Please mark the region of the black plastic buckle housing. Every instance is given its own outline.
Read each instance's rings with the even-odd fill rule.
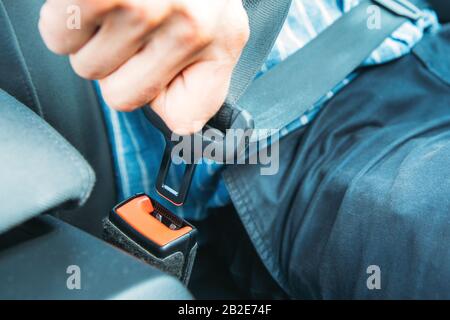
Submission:
[[[171,213],[155,200],[143,193],[139,193],[123,201],[114,207],[110,213],[109,218],[110,221],[133,241],[158,258],[163,259],[176,252],[181,252],[186,256],[188,256],[189,252],[197,242],[197,230],[193,225],[186,221]],[[132,201],[141,197],[148,197],[151,201],[156,211],[155,214],[171,215],[170,219],[176,223],[178,228],[189,226],[192,230],[188,233],[165,245],[161,246],[152,241],[140,233],[124,220],[120,216],[117,212],[117,210]],[[150,215],[164,224],[153,212],[148,212],[149,217]],[[173,229],[168,225],[166,225],[168,229]]]
[[[161,131],[165,138],[166,144],[159,172],[156,183],[156,190],[161,196],[172,203],[177,206],[183,205],[186,199],[198,161],[203,157],[203,151],[201,156],[195,154],[193,145],[191,149],[192,151],[191,157],[192,163],[187,163],[179,188],[175,189],[167,184],[167,180],[170,169],[173,163],[172,158],[172,151],[175,145],[172,139],[173,133],[165,124],[161,118],[148,106],[143,108],[145,116],[155,127]],[[239,157],[241,152],[246,149],[247,140],[245,136],[231,145],[228,143],[227,134],[229,130],[240,129],[250,133],[254,127],[254,123],[250,115],[245,111],[235,110],[230,118],[231,120],[229,128],[225,128],[225,132],[213,127],[208,124],[199,132],[192,135],[190,141],[201,141],[202,151],[209,147],[213,146],[215,150],[222,150],[223,157],[221,160],[225,163],[231,158],[235,159]],[[212,136],[211,132],[215,133]]]
[[[103,238],[107,241],[155,267],[180,279],[183,283],[188,284],[197,251],[197,231],[195,227],[183,219],[175,215],[149,196],[141,193],[125,200],[113,208],[108,217],[103,222]]]

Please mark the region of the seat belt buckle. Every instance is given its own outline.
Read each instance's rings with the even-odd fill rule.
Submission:
[[[176,277],[187,285],[189,281],[197,250],[197,231],[195,227],[171,212],[155,200],[144,194],[137,194],[114,207],[110,213],[108,218],[104,220],[104,230],[103,235],[105,240],[152,265],[157,268]]]
[[[254,122],[250,114],[244,110],[234,110],[230,112],[228,116],[229,120],[225,128],[218,129],[209,123],[200,131],[190,136],[185,137],[175,136],[171,130],[167,127],[162,119],[155,113],[151,107],[145,106],[143,111],[148,121],[163,134],[165,141],[165,147],[158,175],[156,181],[156,190],[159,195],[173,204],[177,206],[183,205],[186,200],[195,171],[197,163],[204,157],[208,158],[208,153],[202,152],[205,150],[215,150],[214,155],[219,154],[223,156],[219,159],[215,158],[211,158],[211,160],[218,160],[222,163],[231,163],[232,160],[241,157],[243,152],[246,150],[249,143],[249,137],[252,133],[254,128]],[[174,165],[172,151],[174,148],[182,139],[187,139],[188,143],[184,145],[190,145],[190,152],[185,152],[182,156],[182,160],[185,164],[184,174],[178,186],[172,186],[168,184],[168,179],[170,168]],[[242,134],[235,134],[237,129],[241,130]],[[196,147],[200,144],[200,148]]]
[[[408,0],[371,0],[381,6],[382,6],[398,16],[401,16],[411,20],[416,21],[423,17],[423,13],[421,9],[420,9]]]

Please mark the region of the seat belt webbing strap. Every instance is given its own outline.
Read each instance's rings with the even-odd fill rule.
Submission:
[[[265,61],[273,46],[284,23],[290,8],[291,0],[244,0],[244,6],[247,12],[251,32],[249,40],[234,71],[227,100],[228,103],[234,104],[239,98],[256,75]]]
[[[288,14],[292,0],[243,0],[244,7],[248,15],[250,30],[250,37],[233,72],[228,93],[226,100],[220,110],[209,122],[210,126],[223,131],[232,127],[232,123],[234,120],[235,112],[240,108],[235,104],[256,76],[271,50],[280,32]]]
[[[317,37],[300,50],[253,82],[237,102],[238,107],[244,109],[250,113],[255,122],[255,128],[268,129],[281,129],[296,119],[311,107],[321,98],[361,65],[364,60],[390,35],[399,27],[409,19],[418,19],[421,11],[404,0],[364,0],[349,12],[345,14]],[[369,25],[371,17],[380,21],[372,26]]]

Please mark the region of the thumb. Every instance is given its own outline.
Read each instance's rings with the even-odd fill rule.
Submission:
[[[194,64],[185,69],[151,102],[151,106],[171,130],[178,135],[188,135],[200,131],[209,120],[217,113],[224,102],[228,93],[233,66],[216,61],[207,61]]]

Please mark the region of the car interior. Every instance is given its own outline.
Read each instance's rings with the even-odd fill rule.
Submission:
[[[245,278],[238,282],[232,276],[232,268],[220,256],[227,253],[227,239],[215,238],[215,230],[224,225],[223,214],[217,213],[197,225],[199,248],[188,286],[165,271],[104,240],[104,220],[118,203],[112,155],[99,102],[92,82],[80,78],[73,71],[67,58],[55,55],[46,48],[40,37],[37,27],[40,7],[45,0],[0,0],[0,148],[0,284],[0,299],[233,299],[250,297],[245,289]],[[229,218],[227,223],[234,226],[235,240],[246,246],[252,246],[232,207],[219,209],[226,212]],[[67,290],[66,283],[71,271],[69,267],[76,265],[83,271],[83,290]],[[430,0],[442,23],[450,22],[450,1]],[[258,268],[262,276],[268,277],[262,263]],[[280,290],[274,283],[274,290]]]

